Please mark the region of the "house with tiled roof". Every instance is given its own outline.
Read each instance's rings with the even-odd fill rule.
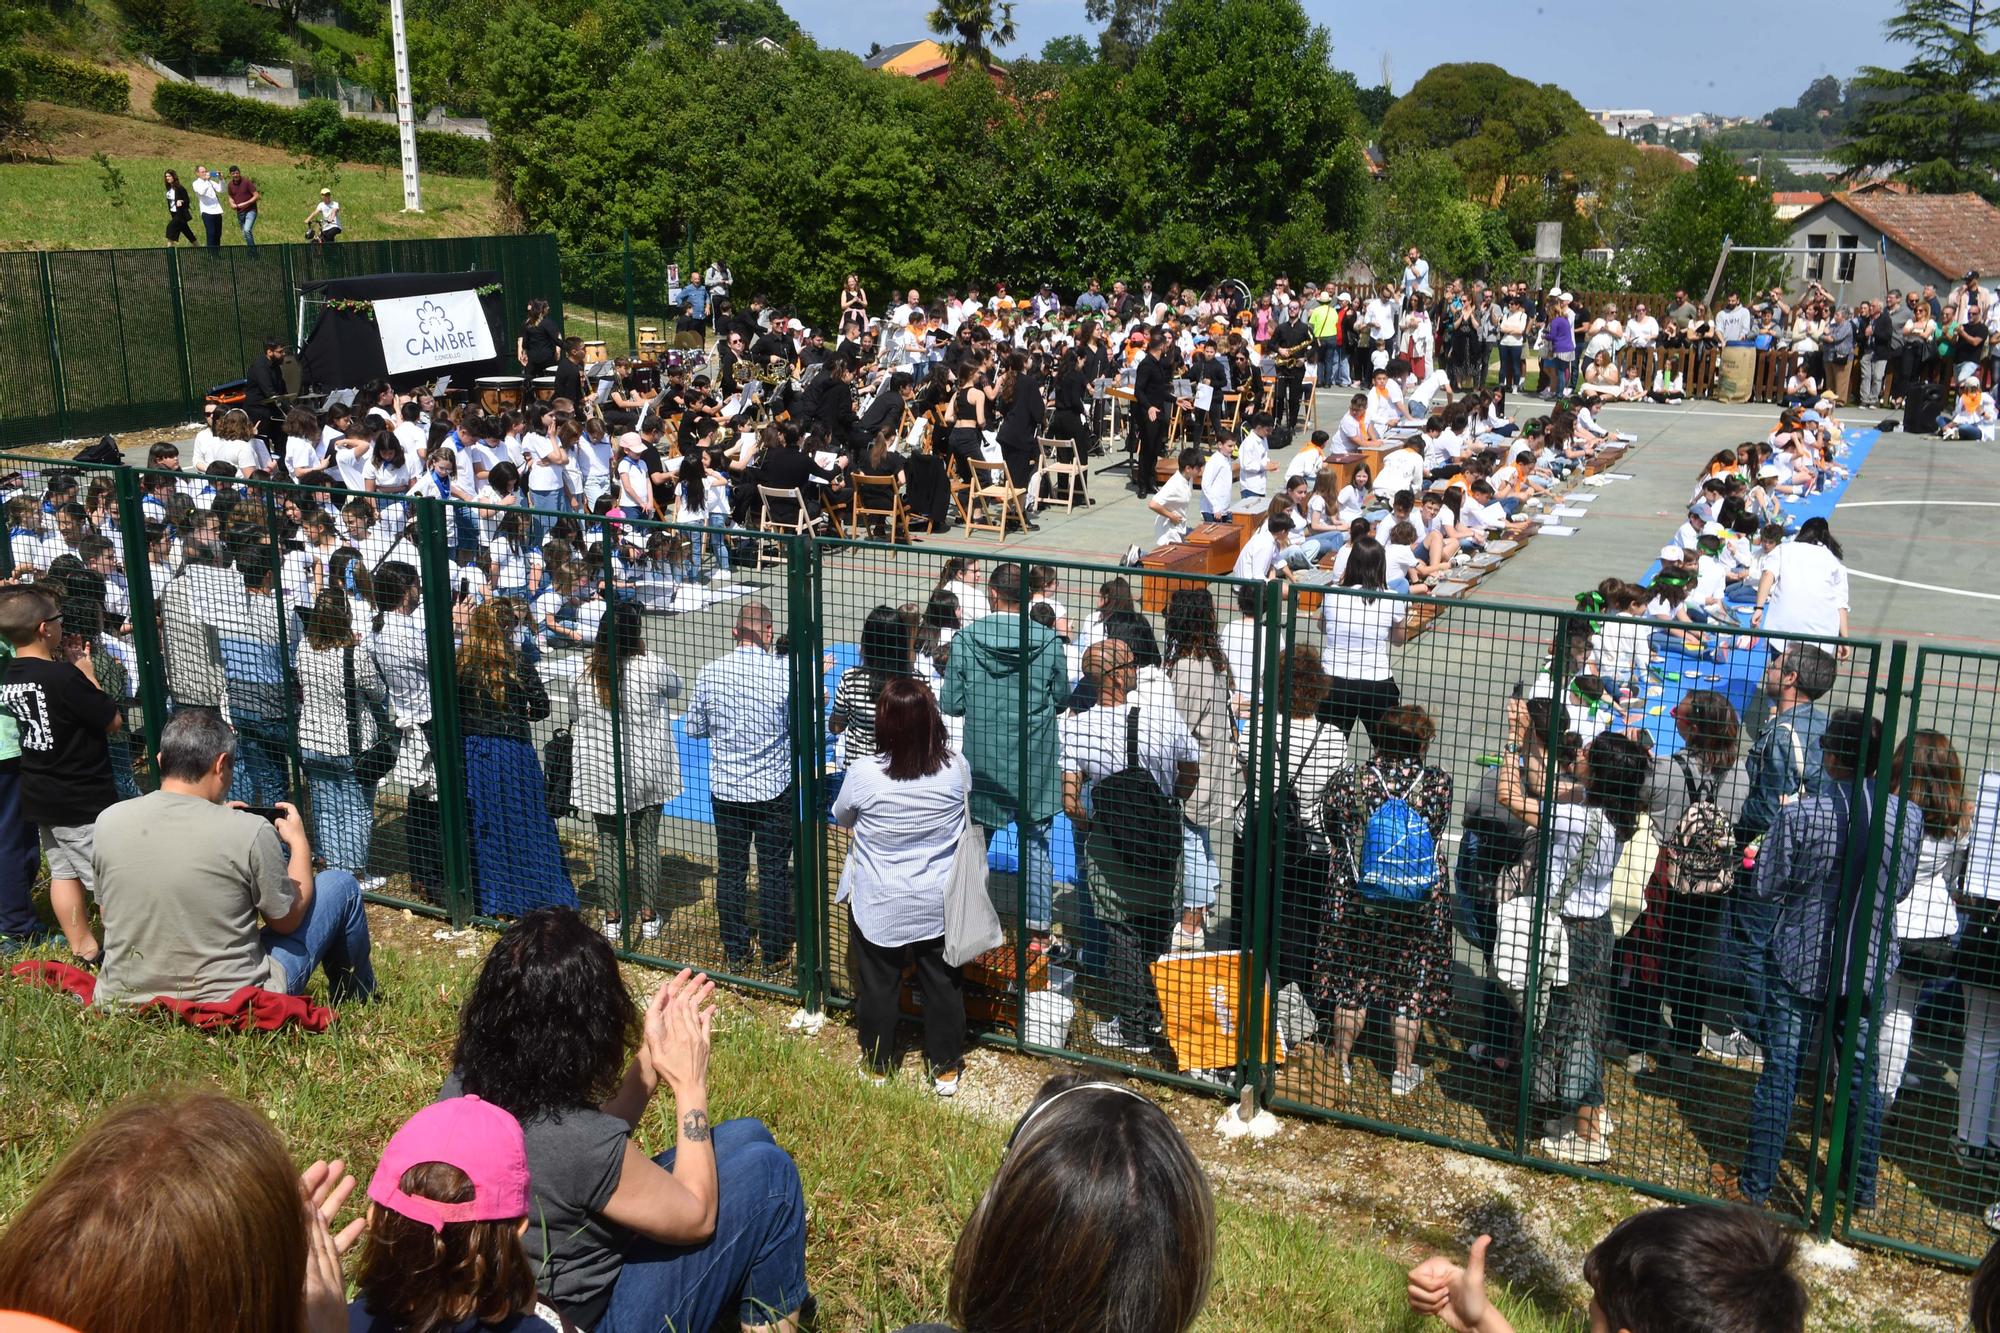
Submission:
[[[934,39],[926,38],[877,48],[864,58],[864,66],[869,69],[931,83],[942,82],[951,73],[951,61],[943,45]],[[988,59],[987,73],[997,84],[1005,77],[1004,67]]]
[[[1906,291],[1932,283],[1943,292],[1975,269],[1990,278],[2000,274],[2000,210],[1976,194],[1928,195],[1873,188],[1832,195],[1799,215],[1790,222],[1790,244],[1810,252],[1792,257],[1799,283],[1816,278],[1840,296],[1856,299],[1881,296],[1886,288]]]

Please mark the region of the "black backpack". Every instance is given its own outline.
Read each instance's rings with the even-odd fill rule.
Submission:
[[[1134,705],[1127,712],[1125,767],[1098,782],[1093,789],[1092,800],[1095,824],[1123,864],[1139,876],[1164,876],[1168,874],[1182,852],[1180,803],[1162,789],[1139,759],[1139,709]]]

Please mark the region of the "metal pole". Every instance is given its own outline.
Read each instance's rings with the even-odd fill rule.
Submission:
[[[1531,1129],[1532,1087],[1540,1004],[1540,961],[1550,897],[1561,885],[1550,883],[1549,869],[1552,840],[1552,815],[1556,807],[1563,733],[1562,709],[1551,707],[1549,732],[1539,739],[1545,756],[1544,779],[1538,798],[1541,813],[1532,840],[1535,847],[1534,893],[1538,909],[1533,913],[1528,954],[1528,976],[1523,998],[1521,1052],[1516,1099],[1515,1157],[1525,1161],[1535,1137]],[[1549,676],[1552,683],[1569,680],[1568,629],[1575,616],[1565,613],[1557,617]],[[1502,763],[1520,763],[1521,755],[1503,755]]]
[[[422,212],[422,206],[418,168],[403,0],[391,0],[390,5],[399,137],[405,212]]]
[[[184,305],[185,296],[177,249],[170,246],[166,252],[171,299],[174,344],[182,391],[183,410],[187,416],[193,416],[197,398],[193,379]]]
[[[1721,282],[1725,266],[1733,248],[1733,242],[1729,236],[1725,235],[1720,254],[1704,297],[1703,305],[1712,311],[1716,292]]]
[[[619,639],[616,576],[617,533],[608,522],[600,529],[606,602],[598,630],[599,639],[610,638],[603,657],[609,676],[607,686],[611,702],[609,712],[613,776],[612,790],[618,797],[612,817],[614,822],[616,886],[612,892],[620,917],[623,947],[629,951],[641,933],[635,925],[628,846],[629,819],[624,807],[625,761],[622,731],[623,717],[622,644]],[[601,894],[605,891],[603,865],[593,866]],[[658,865],[657,843],[646,852]],[[581,682],[582,689],[596,689],[596,681]],[[592,814],[593,822],[602,816]]]
[[[134,683],[144,719],[147,763],[157,786],[157,744],[166,720],[166,687],[156,598],[148,550],[138,471],[122,467],[113,473],[118,510],[118,519],[131,612],[130,620],[134,653],[137,660],[137,679]]]
[[[637,350],[636,330],[636,316],[633,285],[633,259],[631,235],[628,227],[622,230],[623,242],[623,272],[628,354]]]
[[[473,906],[463,766],[463,744],[459,723],[451,575],[447,550],[454,513],[440,500],[423,496],[414,501],[418,517],[423,611],[432,704],[431,742],[444,878],[443,892],[452,925],[462,929],[472,917]]]

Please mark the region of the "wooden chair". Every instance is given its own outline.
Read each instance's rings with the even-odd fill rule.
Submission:
[[[858,537],[867,532],[879,520],[885,520],[892,542],[902,544],[910,543],[909,517],[903,501],[899,478],[892,474],[852,473],[849,477],[850,490],[847,526],[849,534]],[[885,492],[889,498],[886,508],[866,503],[869,491],[879,496]]]
[[[760,509],[760,529],[765,533],[780,533],[801,536],[815,535],[828,522],[826,514],[811,515],[803,490],[796,488],[775,488],[759,485]],[[772,544],[758,541],[755,568],[763,569],[767,550]],[[773,510],[773,501],[790,507],[790,519],[780,518]]]
[[[1036,437],[1042,456],[1040,467],[1044,496],[1041,502],[1046,508],[1060,506],[1066,511],[1072,511],[1079,500],[1085,504],[1091,503],[1087,493],[1088,470],[1073,440],[1056,437]],[[1060,496],[1056,492],[1054,484],[1059,479],[1062,483]]]
[[[1244,394],[1239,390],[1233,390],[1223,394],[1222,407],[1221,429],[1232,434],[1239,433]]]
[[[1028,520],[1021,490],[1013,484],[1005,463],[975,459],[970,462],[972,476],[963,505],[962,511],[968,534],[982,531],[991,532],[1004,539],[1010,515],[1025,529]]]

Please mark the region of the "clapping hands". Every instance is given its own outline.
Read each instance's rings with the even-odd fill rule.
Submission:
[[[645,1009],[642,1047],[646,1061],[659,1081],[664,1082],[676,1096],[705,1095],[715,1007],[713,1001],[715,983],[704,975],[685,968],[656,989]]]
[[[332,1230],[333,1222],[356,1187],[356,1180],[346,1172],[344,1160],[336,1159],[331,1162],[316,1161],[300,1175],[300,1189],[308,1243],[304,1294],[306,1325],[309,1333],[344,1333],[349,1324],[341,1259],[360,1238],[366,1226],[366,1215],[356,1217],[337,1233]]]

